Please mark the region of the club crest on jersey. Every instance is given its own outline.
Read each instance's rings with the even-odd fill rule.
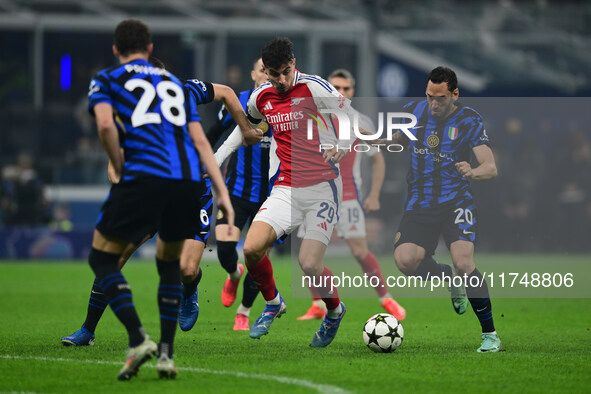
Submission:
[[[301,98],[292,98],[292,102],[291,100],[292,105],[296,106],[300,104],[301,101],[305,99],[304,97],[299,97]]]
[[[449,127],[448,130],[448,136],[450,140],[455,140],[457,137],[459,133],[458,132],[458,128],[456,127]]]
[[[430,135],[427,139],[427,143],[429,147],[433,148],[439,145],[439,138],[437,135],[433,134],[434,135]]]

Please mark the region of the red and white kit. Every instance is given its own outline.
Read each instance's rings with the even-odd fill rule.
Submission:
[[[314,239],[327,244],[338,219],[338,211],[342,196],[342,186],[338,164],[324,161],[320,146],[337,146],[339,142],[329,115],[320,115],[322,109],[340,109],[352,118],[355,112],[350,105],[350,101],[337,92],[329,83],[320,77],[305,74],[295,71],[294,86],[287,93],[279,94],[269,82],[263,84],[251,94],[248,104],[248,116],[252,123],[257,123],[264,119],[270,124],[273,130],[273,138],[277,146],[276,153],[280,163],[279,170],[272,191],[253,221],[262,221],[272,226],[278,238],[290,233],[304,222],[306,229],[305,239]],[[308,126],[310,122],[312,129],[312,137],[308,140]],[[323,119],[324,128],[319,129],[317,119]]]

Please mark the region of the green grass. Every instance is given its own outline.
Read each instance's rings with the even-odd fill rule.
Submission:
[[[327,349],[312,349],[308,345],[320,321],[302,322],[294,320],[309,307],[309,299],[292,298],[290,289],[291,267],[286,258],[274,258],[275,276],[288,304],[288,313],[273,324],[270,334],[259,340],[250,339],[247,332],[232,332],[234,309],[221,307],[220,292],[225,275],[217,262],[204,262],[204,278],[200,286],[200,318],[193,330],[187,333],[176,331],[175,360],[181,370],[176,381],[159,381],[151,361],[143,367],[138,377],[129,382],[120,382],[115,379],[124,358],[126,339],[123,327],[109,310],[97,328],[95,347],[64,348],[58,340],[79,328],[82,322],[93,276],[86,263],[0,262],[0,377],[0,392],[161,392],[287,392],[292,393],[316,391],[387,392],[589,392],[591,385],[591,299],[537,299],[499,298],[492,300],[495,323],[506,351],[495,354],[477,354],[480,326],[470,309],[464,316],[456,316],[448,300],[427,298],[400,299],[409,314],[404,322],[405,336],[402,346],[393,354],[375,354],[363,345],[361,330],[367,317],[382,311],[376,299],[345,299],[348,311],[335,341]],[[131,285],[139,315],[148,333],[157,339],[159,331],[156,297],[157,276],[153,263],[134,260],[124,270]],[[500,256],[489,259],[507,266],[523,259],[519,256]],[[251,322],[264,307],[260,296],[254,305]]]

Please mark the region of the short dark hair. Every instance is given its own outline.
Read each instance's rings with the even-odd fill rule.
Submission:
[[[253,69],[255,69],[258,62],[262,57],[262,56],[263,55],[259,54],[254,58],[253,63]]]
[[[163,61],[156,57],[152,56],[150,56],[148,60],[153,66],[157,68],[166,69],[166,67]]]
[[[283,65],[290,62],[294,59],[293,44],[287,37],[277,37],[266,44],[262,51],[262,60],[266,68],[278,69]]]
[[[455,72],[451,69],[447,67],[439,66],[434,69],[429,73],[428,80],[436,84],[439,84],[445,82],[447,83],[448,89],[452,93],[457,87],[457,77]]]
[[[345,69],[336,69],[329,75],[327,79],[329,81],[334,78],[342,78],[346,79],[350,81],[353,88],[355,87],[355,79],[350,71],[349,71]]]
[[[135,53],[147,52],[149,44],[151,43],[151,34],[147,25],[139,19],[126,19],[118,24],[115,30],[114,37],[114,43],[120,55],[125,56]]]

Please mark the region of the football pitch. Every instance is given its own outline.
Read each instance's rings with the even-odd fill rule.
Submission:
[[[287,301],[287,314],[275,321],[268,335],[259,340],[250,339],[247,332],[232,331],[235,310],[241,294],[232,308],[223,308],[219,295],[226,275],[216,261],[203,262],[204,276],[199,288],[200,315],[196,326],[188,333],[177,330],[174,358],[180,373],[174,381],[158,380],[153,359],[143,366],[137,377],[128,382],[120,382],[115,379],[123,362],[127,344],[125,330],[109,310],[97,328],[95,345],[88,347],[63,347],[59,339],[78,329],[83,321],[93,276],[86,262],[0,262],[0,392],[86,393],[123,392],[209,392],[214,393],[255,392],[260,393],[475,392],[589,392],[591,388],[591,299],[493,298],[493,312],[497,329],[503,342],[504,352],[480,355],[475,351],[480,344],[480,327],[470,308],[465,315],[456,316],[448,299],[404,298],[398,300],[407,310],[407,317],[403,322],[405,336],[401,347],[392,354],[376,354],[367,349],[362,340],[362,327],[369,316],[383,311],[376,298],[346,299],[347,312],[335,341],[326,349],[312,349],[308,345],[321,321],[295,321],[310,306],[309,299],[291,298],[291,265],[286,257],[273,257],[277,285]],[[157,342],[159,336],[159,324],[156,300],[157,277],[155,264],[150,261],[131,260],[124,271],[133,291],[134,301],[146,330]],[[259,295],[251,312],[251,324],[263,308],[263,300]],[[392,264],[389,256],[380,259],[383,265]],[[513,257],[505,256],[507,266]]]

